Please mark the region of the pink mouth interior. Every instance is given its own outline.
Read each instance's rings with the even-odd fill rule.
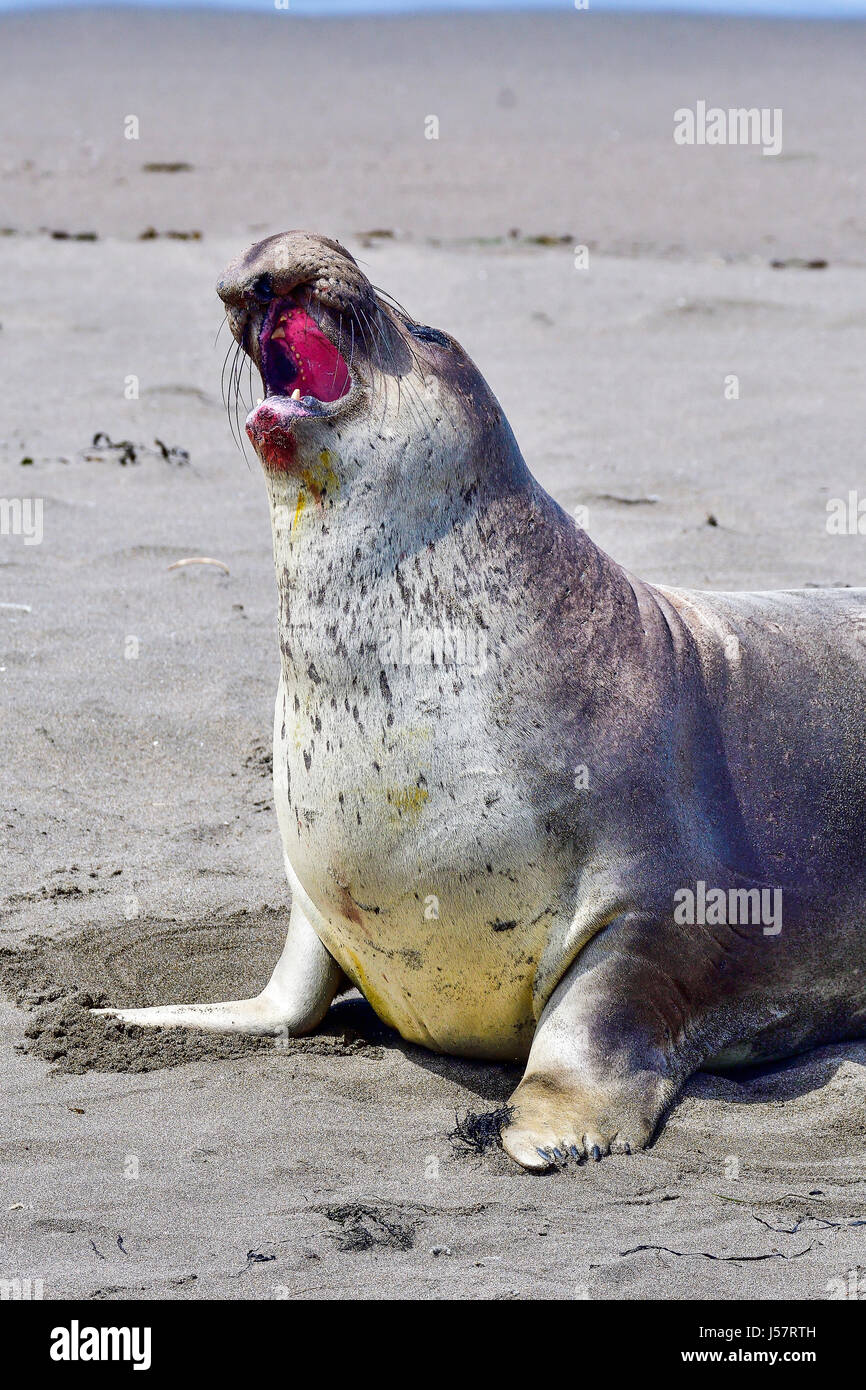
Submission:
[[[321,402],[332,402],[347,394],[351,386],[349,371],[340,353],[304,310],[290,301],[283,300],[273,303],[262,332],[261,341],[265,380],[268,396],[291,396],[298,390],[301,397],[310,396]]]
[[[297,421],[326,414],[322,406],[338,400],[350,391],[352,382],[349,370],[340,353],[307,313],[289,298],[272,302],[260,335],[262,373],[266,394],[265,399],[247,416],[246,431],[261,459],[271,468],[280,471],[292,471],[296,452],[292,429]]]

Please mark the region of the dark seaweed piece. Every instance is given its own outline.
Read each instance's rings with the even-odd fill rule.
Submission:
[[[501,1146],[501,1132],[511,1121],[513,1114],[513,1106],[504,1105],[491,1112],[476,1113],[468,1111],[462,1116],[455,1111],[455,1129],[449,1133],[448,1137],[457,1152],[483,1154],[487,1149],[496,1145]]]

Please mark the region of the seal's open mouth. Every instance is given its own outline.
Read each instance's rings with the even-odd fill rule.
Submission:
[[[284,466],[292,448],[289,436],[294,422],[302,418],[326,416],[334,412],[326,408],[349,393],[353,382],[348,367],[339,351],[307,312],[290,297],[272,300],[259,335],[259,359],[266,397],[246,418],[247,434],[262,457],[274,466]]]

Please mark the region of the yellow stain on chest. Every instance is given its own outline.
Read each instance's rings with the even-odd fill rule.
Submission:
[[[312,467],[300,469],[301,482],[299,487],[296,507],[291,528],[294,531],[301,516],[305,509],[310,498],[317,504],[321,504],[325,495],[335,496],[339,489],[339,480],[333,465],[333,454],[326,447],[319,452],[317,461]]]
[[[417,819],[423,806],[429,799],[429,793],[426,788],[416,785],[386,789],[386,798],[392,810],[392,821],[399,821],[404,815],[413,821]]]

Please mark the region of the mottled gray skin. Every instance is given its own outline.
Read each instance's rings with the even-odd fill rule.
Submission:
[[[712,594],[667,590],[636,580],[600,550],[531,477],[493,393],[455,341],[419,341],[402,315],[376,296],[348,253],[326,240],[291,232],[258,245],[230,267],[219,286],[235,337],[255,357],[268,295],[296,291],[346,354],[347,327],[366,322],[369,334],[354,333],[353,392],[325,418],[297,422],[278,462],[264,461],[273,518],[282,666],[275,725],[275,794],[294,905],[286,950],[266,992],[250,1001],[125,1012],[136,1021],[292,1033],[315,1026],[347,979],[407,1038],[442,1052],[527,1061],[504,1146],[524,1167],[642,1147],[690,1074],[705,1064],[760,1060],[863,1032],[866,1001],[866,770],[862,748],[866,698],[866,591]],[[713,888],[781,889],[783,924],[683,925],[675,919],[676,893],[701,881]],[[415,637],[444,629],[483,637],[484,660],[407,659],[394,634],[402,622]]]

